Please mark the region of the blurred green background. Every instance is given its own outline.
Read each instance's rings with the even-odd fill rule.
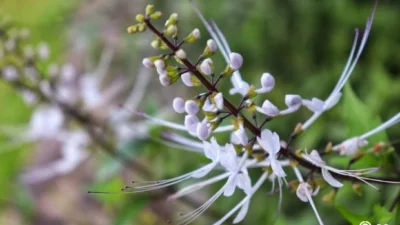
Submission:
[[[283,109],[285,94],[296,93],[306,98],[326,98],[337,81],[349,54],[356,27],[363,29],[367,18],[371,13],[374,1],[344,0],[329,1],[261,0],[204,0],[197,2],[204,15],[215,20],[229,41],[232,50],[243,54],[245,63],[241,71],[244,79],[257,86],[262,72],[269,72],[275,76],[276,84],[274,91],[259,99],[260,103],[266,97]],[[1,147],[9,141],[5,136],[0,136],[0,224],[164,224],[167,218],[177,214],[182,207],[188,209],[184,204],[154,200],[147,193],[134,195],[87,195],[88,190],[118,191],[133,175],[114,160],[102,154],[92,154],[91,159],[71,174],[34,186],[21,184],[20,175],[37,165],[41,144],[32,144],[2,152]],[[51,47],[51,61],[61,63],[70,61],[82,67],[96,63],[105,45],[111,42],[118,49],[112,64],[111,76],[122,74],[128,77],[135,77],[142,59],[155,53],[149,45],[151,35],[128,36],[125,29],[134,22],[135,14],[143,11],[146,4],[152,3],[167,15],[173,12],[179,13],[181,33],[185,34],[197,27],[203,32],[201,41],[187,48],[192,56],[200,53],[209,36],[187,1],[181,0],[162,0],[156,1],[134,0],[92,0],[80,1],[42,0],[1,0],[0,13],[13,19],[17,26],[30,28],[32,36],[32,43],[47,42]],[[309,149],[323,148],[328,141],[336,143],[350,136],[364,132],[397,113],[400,109],[400,2],[393,0],[381,0],[378,7],[369,41],[347,87],[341,103],[318,120],[307,133],[296,141],[295,146]],[[324,203],[321,198],[331,190],[325,189],[314,199],[326,225],[347,224],[359,214],[360,218],[381,217],[386,215],[378,205],[387,208],[398,191],[399,186],[383,187],[381,193],[365,187],[360,196],[353,192],[350,184],[346,184],[339,192],[333,204]],[[204,162],[197,155],[163,146],[150,140],[132,141],[126,151],[147,166],[153,173],[149,180],[176,176],[192,170]],[[25,106],[18,94],[2,81],[0,87],[0,124],[20,126],[28,123],[32,108]],[[250,210],[243,224],[270,224],[274,222],[278,197],[267,195],[271,184],[266,184],[253,198]],[[276,224],[318,224],[309,205],[298,200],[295,194],[285,189],[282,211]],[[161,88],[155,75],[154,80],[140,108],[155,112],[163,106],[169,107],[174,96],[190,97],[197,92],[187,90],[179,83],[177,88]],[[229,210],[244,196],[240,193],[230,198],[223,197],[193,224],[210,224]],[[269,127],[279,133],[282,138],[288,137],[296,124],[308,118],[311,112],[302,109],[296,114],[273,122]],[[400,136],[400,125],[371,139],[372,144],[378,141],[397,141]],[[198,206],[219,189],[219,184],[196,194]],[[358,166],[377,165],[379,158],[373,158],[366,162],[361,162]],[[223,66],[222,56],[217,55],[215,64]],[[223,82],[223,88],[226,92],[229,88],[229,82]],[[259,171],[253,171],[253,182],[259,175]],[[84,46],[77,43],[82,38],[86,41]],[[393,219],[391,224],[400,224],[400,220]],[[84,65],[76,59],[78,55],[84,61]],[[399,150],[391,157],[398,158]]]

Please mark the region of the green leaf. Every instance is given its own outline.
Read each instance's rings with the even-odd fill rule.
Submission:
[[[351,87],[350,84],[347,84],[344,89],[343,103],[342,112],[343,118],[348,128],[348,136],[356,136],[361,135],[366,132],[376,127],[382,123],[378,116],[374,115],[368,106],[366,105],[356,96]],[[367,139],[372,143],[375,143],[381,141],[386,141],[388,140],[387,136],[385,132],[381,132]]]
[[[353,214],[353,213],[348,211],[348,210],[341,206],[336,205],[336,207],[338,210],[343,216],[343,217],[353,225],[361,225],[359,224],[363,221],[371,221],[371,218],[367,215],[361,215]]]
[[[382,224],[386,224],[390,222],[393,218],[394,217],[394,213],[393,212],[389,212],[386,208],[378,204],[374,206],[373,211],[374,215],[374,219],[375,219],[377,223]]]

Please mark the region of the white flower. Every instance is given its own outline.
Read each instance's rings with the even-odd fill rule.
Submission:
[[[312,199],[312,195],[313,195],[311,186],[307,183],[303,182],[301,182],[298,187],[296,191],[296,193],[299,199],[304,202],[309,202],[311,205],[318,220],[320,225],[322,225],[324,224],[321,219],[318,212]]]
[[[281,115],[283,115],[295,112],[296,111],[302,106],[302,100],[300,96],[299,95],[287,94],[285,97],[285,103],[288,107],[287,109],[280,112]]]
[[[142,61],[142,64],[147,68],[151,68],[155,67],[154,63],[148,58],[144,58]]]
[[[199,119],[194,115],[187,115],[186,117],[185,115],[184,125],[187,130],[189,133],[190,134],[194,136],[197,134],[197,126],[199,122]]]
[[[5,79],[9,81],[14,81],[18,79],[18,73],[15,67],[11,66],[7,66],[3,69],[2,73],[3,73],[4,80]]]
[[[327,183],[334,187],[339,188],[343,186],[343,184],[337,180],[330,174],[328,169],[327,169],[325,161],[323,160],[322,159],[319,154],[316,150],[313,150],[310,154],[305,157],[306,160],[321,168],[321,172],[324,179]]]
[[[63,81],[70,81],[76,78],[76,74],[77,76],[75,68],[72,64],[68,63],[66,65],[65,63],[61,69],[61,76]]]
[[[176,51],[175,54],[179,59],[186,59],[186,54],[184,50],[182,49],[180,49]]]
[[[279,177],[283,177],[287,176],[277,159],[277,154],[280,150],[281,146],[280,145],[280,141],[279,136],[274,132],[273,134],[270,130],[266,129],[262,131],[261,136],[262,137],[257,137],[257,140],[259,144],[269,155],[269,161],[270,159],[272,169],[275,175]]]
[[[230,64],[231,68],[234,70],[239,70],[242,66],[243,62],[243,58],[240,54],[233,52],[229,54]]]
[[[345,155],[352,156],[356,154],[359,150],[362,146],[363,147],[368,144],[368,141],[365,140],[358,137],[354,137],[349,139],[334,147],[333,146],[333,150],[339,151],[341,155]]]
[[[263,73],[261,79],[261,88],[256,90],[257,93],[265,93],[269,92],[274,88],[275,84],[275,80],[273,76],[269,73]]]
[[[185,110],[187,114],[192,115],[196,115],[198,113],[199,109],[198,105],[197,104],[194,100],[187,100],[185,103]]]
[[[187,73],[183,73],[181,76],[181,79],[184,84],[189,87],[193,87],[194,85],[192,81],[192,74],[189,72],[185,72]]]
[[[215,112],[219,111],[217,109],[214,105],[215,104],[212,104],[209,98],[207,98],[204,103],[204,104],[202,108],[203,111],[208,112]]]
[[[162,86],[169,86],[171,81],[170,82],[170,78],[166,75],[160,75],[159,78],[160,82]]]
[[[207,47],[209,48],[210,52],[216,52],[217,48],[217,46],[214,40],[213,39],[209,39],[207,42]]]
[[[90,75],[84,75],[80,80],[80,89],[83,102],[86,107],[90,109],[98,107],[103,103],[103,99],[101,93],[99,80],[95,77]]]
[[[32,105],[36,103],[38,99],[37,95],[33,92],[28,90],[23,90],[21,93],[23,97],[23,98],[28,105]]]
[[[199,139],[204,141],[205,140],[209,137],[211,133],[211,129],[210,124],[205,121],[198,123],[197,126],[196,132],[197,136]]]
[[[223,94],[220,92],[218,93],[214,96],[214,100],[217,108],[220,110],[222,110],[224,107],[224,101]]]
[[[323,112],[325,109],[325,102],[317,98],[312,98],[312,100],[303,100],[302,103],[305,106],[311,111],[315,113],[318,112]]]
[[[41,106],[35,110],[30,121],[30,128],[29,132],[31,137],[34,139],[49,138],[53,137],[59,133],[63,125],[64,121],[64,116],[62,111],[58,107],[50,106]]]
[[[203,60],[201,64],[200,65],[201,72],[205,75],[209,75],[213,74],[214,70],[213,68],[214,68],[213,62],[211,58],[206,58],[208,59]]]
[[[173,101],[173,108],[175,112],[180,113],[184,113],[185,111],[185,103],[183,99],[178,97],[176,97]]]
[[[50,50],[48,45],[46,45],[48,44],[43,42],[38,45],[37,54],[41,60],[47,60],[49,58],[50,54]]]
[[[240,126],[238,130],[237,130],[232,133],[232,138],[231,136],[232,143],[236,144],[240,144],[244,146],[246,146],[248,143],[248,138],[246,134],[245,130],[243,126]]]
[[[249,92],[250,86],[248,83],[242,80],[241,80],[237,82],[232,82],[233,86],[234,87],[230,89],[229,93],[232,95],[238,93],[243,96],[244,96]]]
[[[256,106],[256,110],[261,113],[271,117],[275,117],[275,116],[279,115],[280,110],[273,104],[268,100],[265,100],[262,106],[263,107]]]

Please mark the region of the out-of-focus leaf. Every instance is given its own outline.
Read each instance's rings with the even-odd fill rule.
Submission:
[[[381,124],[381,120],[375,115],[373,115],[371,111],[367,105],[366,105],[356,96],[351,87],[350,84],[347,84],[344,89],[343,99],[342,114],[345,123],[348,130],[347,135],[348,137],[361,135],[366,132],[376,127]],[[385,130],[369,138],[370,143],[375,143],[379,141],[387,141],[387,136]]]
[[[346,209],[344,207],[340,206],[337,205],[336,207],[337,209],[343,216],[345,218],[353,225],[361,225],[359,224],[363,221],[371,221],[371,218],[367,215],[360,215],[354,214],[350,212]]]
[[[113,224],[118,225],[129,225],[133,223],[135,221],[137,221],[140,213],[148,202],[149,202],[148,199],[144,198],[135,198],[135,199],[130,202],[130,203],[125,205],[119,215],[116,219]]]
[[[374,219],[375,219],[377,223],[382,224],[386,224],[390,222],[393,218],[394,217],[394,213],[393,212],[389,212],[386,208],[378,204],[374,206],[373,211],[374,215]]]

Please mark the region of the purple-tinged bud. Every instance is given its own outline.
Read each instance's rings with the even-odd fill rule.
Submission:
[[[185,102],[182,98],[178,97],[176,97],[173,101],[173,108],[175,112],[180,113],[184,113],[185,111]]]
[[[197,104],[194,100],[189,100],[185,102],[185,112],[186,110],[187,114],[192,115],[196,115],[198,113],[199,109],[198,105]]]
[[[210,52],[215,53],[217,50],[217,45],[213,39],[209,39],[207,42],[207,46]]]
[[[209,75],[213,74],[214,70],[214,67],[212,59],[208,58],[204,60],[200,65],[201,72],[205,75]]]
[[[142,64],[147,68],[151,68],[155,67],[154,63],[148,58],[144,58],[142,61]]]
[[[195,136],[197,132],[197,124],[199,123],[199,119],[196,116],[192,115],[187,115],[186,117],[185,115],[184,125],[187,130],[191,135]]]
[[[164,75],[160,75],[159,78],[161,85],[165,86],[169,86],[171,84],[171,80],[170,79],[167,75],[163,74]]]
[[[275,84],[275,80],[273,76],[269,73],[263,73],[262,77],[261,78],[261,88],[256,90],[257,93],[265,93],[269,92],[274,88]]]
[[[200,122],[202,123],[198,123],[197,126],[196,133],[198,138],[203,141],[207,139],[210,135],[211,134],[211,130],[210,125],[206,122]]]
[[[229,55],[230,60],[230,64],[233,70],[237,70],[241,68],[243,63],[243,58],[240,54],[233,52]]]
[[[4,79],[10,81],[14,81],[18,79],[18,72],[15,67],[11,66],[8,66],[4,68],[2,72],[3,74]]]
[[[302,99],[299,95],[295,95],[289,94],[285,96],[285,103],[289,108],[293,108],[297,110],[302,104]]]
[[[193,87],[194,86],[192,80],[192,74],[189,72],[187,72],[181,75],[181,79],[184,84],[189,87]]]
[[[176,51],[175,54],[179,59],[186,59],[186,54],[184,50],[182,49],[180,49]]]
[[[257,111],[268,116],[273,117],[278,115],[280,111],[277,107],[268,100],[265,100],[262,106],[263,107],[256,107]]]

